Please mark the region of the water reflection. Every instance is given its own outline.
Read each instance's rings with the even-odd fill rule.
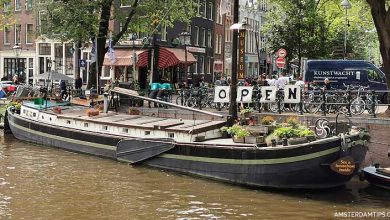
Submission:
[[[33,145],[18,141],[11,136],[0,137],[0,217],[11,217],[15,219],[52,219],[57,218],[78,219],[230,219],[286,218],[291,219],[318,218],[332,218],[335,211],[384,211],[390,207],[389,194],[373,190],[367,184],[355,179],[345,187],[323,191],[291,191],[257,190],[166,172],[160,170],[137,166],[133,167],[122,163],[86,155],[72,153],[56,149]]]

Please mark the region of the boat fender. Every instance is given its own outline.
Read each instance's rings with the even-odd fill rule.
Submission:
[[[341,150],[345,152],[346,152],[348,147],[346,141],[345,135],[342,133],[340,133],[341,143]]]

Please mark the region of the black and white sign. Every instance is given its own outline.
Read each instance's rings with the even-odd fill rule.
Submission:
[[[261,98],[260,102],[263,103],[270,103],[275,102],[276,98],[277,87],[273,86],[265,86],[261,87]]]
[[[214,102],[219,103],[226,103],[230,102],[230,86],[216,86],[214,92]]]
[[[290,85],[286,85],[284,89],[284,103],[299,103],[300,101],[301,93],[300,86]]]
[[[237,89],[237,97],[236,101],[239,103],[251,103],[252,101],[253,87],[249,86],[239,86]]]

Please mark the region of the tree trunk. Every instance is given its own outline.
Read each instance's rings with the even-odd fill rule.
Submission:
[[[109,27],[109,23],[111,12],[111,7],[113,0],[103,0],[101,9],[101,13],[98,33],[97,38],[97,48],[96,46],[97,54],[97,60],[96,58],[97,66],[95,62],[91,65],[95,65],[97,67],[90,69],[90,70],[88,83],[87,88],[91,88],[93,86],[91,85],[96,85],[96,90],[97,88],[99,92],[100,85],[99,84],[101,74],[102,66],[106,52],[107,52],[106,43]],[[93,69],[95,69],[94,73]]]
[[[386,0],[367,0],[367,2],[371,8],[371,12],[373,19],[377,32],[380,45],[380,52],[382,57],[386,80],[387,87],[388,91],[390,87],[390,12],[389,8],[386,12]],[[390,103],[390,95],[387,95],[387,103]],[[390,108],[389,106],[386,112],[390,114]]]

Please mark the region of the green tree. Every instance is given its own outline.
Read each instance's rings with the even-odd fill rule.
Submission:
[[[385,71],[386,80],[388,90],[390,87],[390,0],[366,0],[370,8],[371,13],[377,32],[380,45],[380,51],[383,62],[383,66]],[[387,94],[387,102],[390,103],[390,96]],[[386,112],[389,116],[390,112],[390,108],[388,108]]]
[[[128,33],[135,32],[143,32],[151,34],[155,33],[161,25],[172,26],[174,21],[190,22],[191,18],[195,16],[196,6],[192,0],[166,0],[162,1],[158,0],[123,0],[119,1],[109,0],[100,0],[96,1],[86,0],[64,0],[56,1],[46,0],[41,6],[47,13],[47,18],[45,25],[44,34],[51,38],[66,41],[72,41],[78,44],[77,49],[84,43],[90,42],[90,39],[97,40],[97,49],[98,65],[90,65],[93,67],[98,66],[98,73],[101,73],[102,64],[104,59],[104,56],[108,49],[106,42],[109,35],[112,30],[109,30],[110,21],[118,21],[122,24],[120,32],[112,35],[112,46],[116,45],[118,41]],[[88,83],[91,88],[92,82],[96,82],[96,69],[92,68]],[[130,6],[128,10],[120,10],[120,3],[125,3]],[[80,54],[80,50],[76,50],[77,54]]]
[[[6,28],[14,24],[15,22],[13,10],[11,7],[11,0],[0,0],[0,31],[4,30],[4,28]]]

